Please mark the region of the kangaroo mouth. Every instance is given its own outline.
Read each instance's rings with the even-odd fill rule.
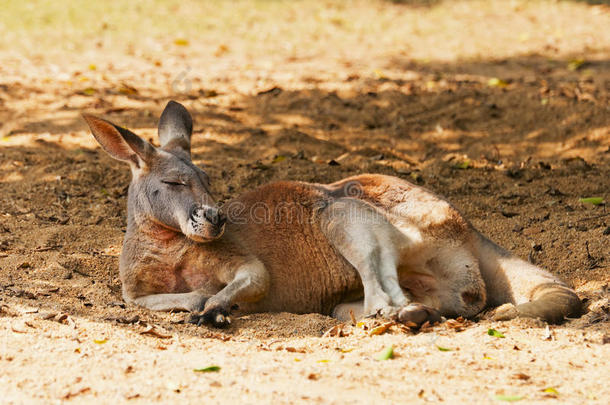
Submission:
[[[182,228],[184,234],[189,238],[198,242],[207,242],[215,240],[221,237],[225,231],[226,216],[216,208],[203,206],[195,206],[191,208],[187,221]]]
[[[187,226],[188,230],[184,234],[190,239],[197,242],[210,242],[219,239],[224,233],[225,229],[225,225],[223,224],[219,227],[212,225],[195,227]]]

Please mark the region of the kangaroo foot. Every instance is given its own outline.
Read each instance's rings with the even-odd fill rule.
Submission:
[[[419,327],[427,321],[432,324],[441,321],[441,316],[438,310],[418,303],[411,303],[402,308],[398,311],[397,318],[399,322],[406,323],[412,323]]]
[[[484,315],[484,319],[488,319],[494,321],[505,321],[513,319],[519,316],[519,312],[515,306],[511,303],[506,303],[490,311]]]
[[[217,328],[223,328],[229,326],[231,323],[231,319],[227,310],[221,307],[213,307],[207,309],[201,313],[194,313],[189,316],[188,322],[195,324],[199,326],[203,324],[211,325]]]

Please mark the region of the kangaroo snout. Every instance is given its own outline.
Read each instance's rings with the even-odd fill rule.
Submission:
[[[225,224],[227,218],[226,217],[219,209],[209,207],[204,209],[204,215],[205,219],[214,225],[220,228],[221,227]]]
[[[185,234],[187,237],[200,242],[208,241],[219,238],[224,232],[224,226],[226,221],[226,217],[218,208],[198,205],[193,205],[189,211],[189,217],[187,227]]]

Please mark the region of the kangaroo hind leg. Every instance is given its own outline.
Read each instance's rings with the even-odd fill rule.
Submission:
[[[364,288],[364,300],[362,312],[364,316],[379,314],[385,316],[392,316],[396,314],[399,308],[408,302],[399,284],[397,275],[398,245],[403,237],[393,225],[389,223],[385,217],[372,207],[362,201],[350,198],[342,198],[333,202],[321,212],[321,227],[330,242],[338,251],[358,272]]]

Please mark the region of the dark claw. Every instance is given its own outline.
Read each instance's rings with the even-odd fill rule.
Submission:
[[[399,311],[397,316],[399,321],[403,323],[408,323],[408,322],[416,324],[418,328],[427,321],[431,324],[441,321],[441,316],[438,310],[421,304],[413,303],[414,304],[409,304],[404,307]]]
[[[223,308],[215,307],[217,308],[211,308],[202,313],[192,313],[189,317],[188,322],[200,326],[203,324],[211,325],[218,328],[223,328],[229,326],[231,323],[231,319],[228,311]]]

